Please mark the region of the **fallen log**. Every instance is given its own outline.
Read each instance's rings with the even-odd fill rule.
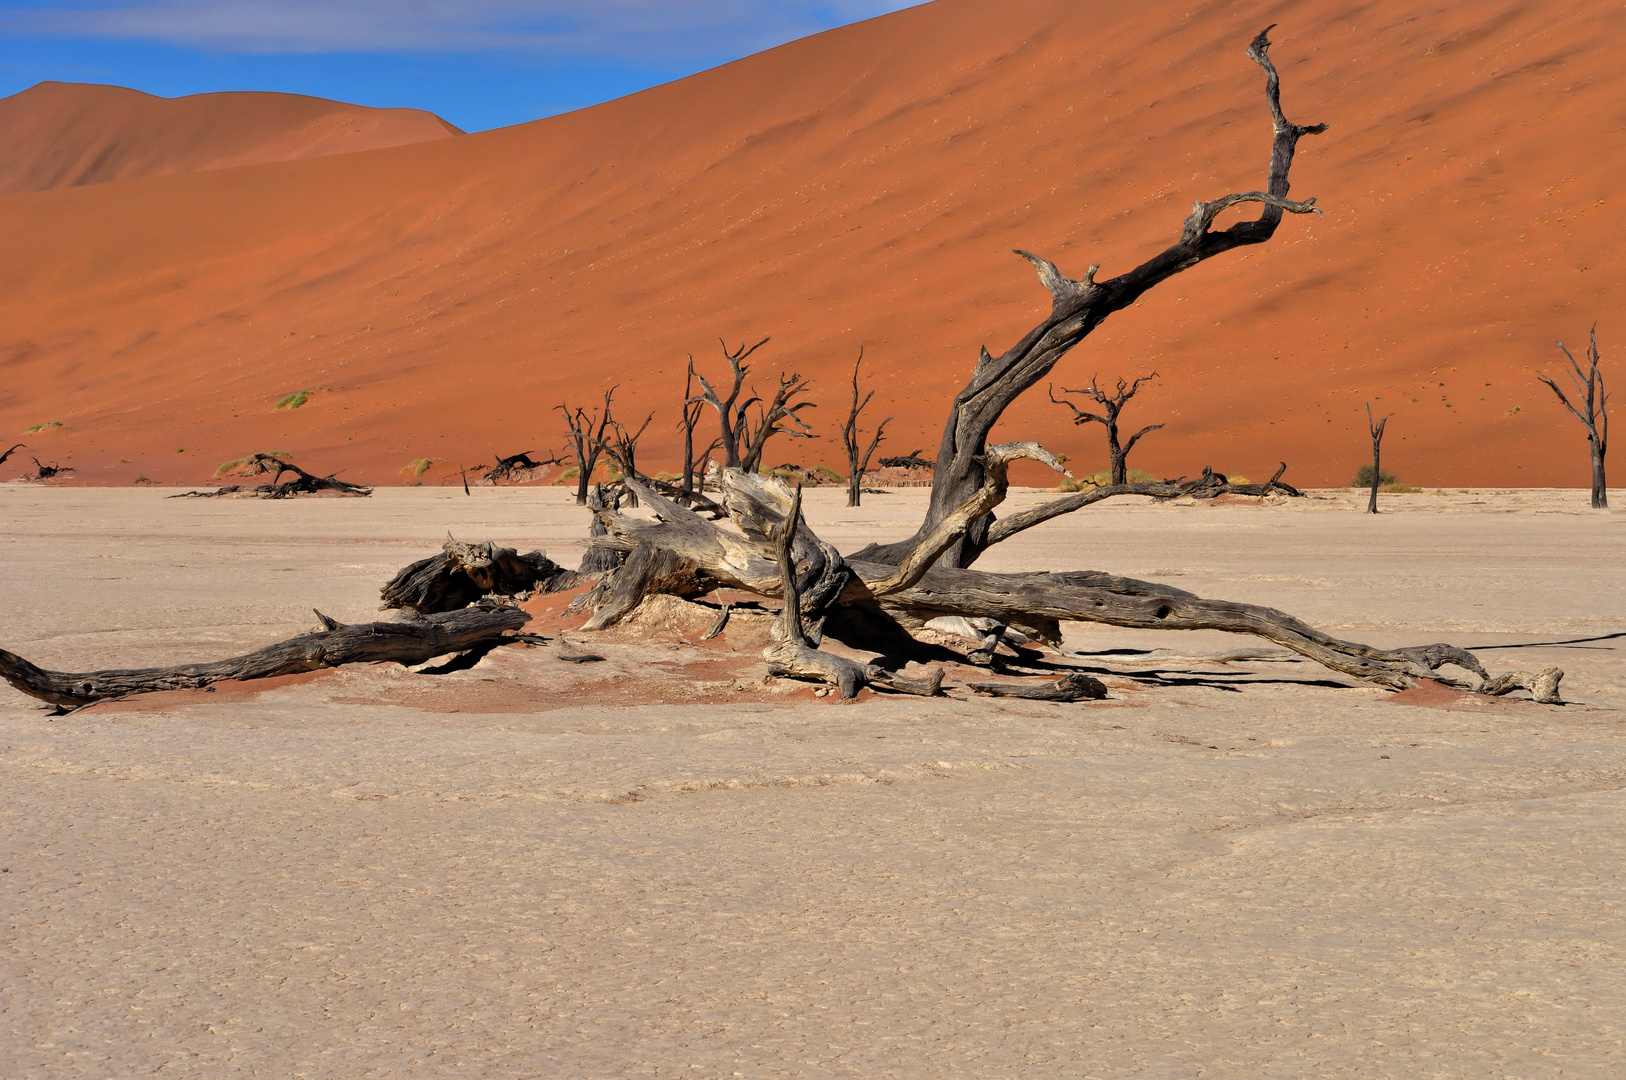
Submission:
[[[582,575],[556,565],[539,550],[520,555],[515,549],[500,547],[489,541],[467,545],[448,536],[441,553],[405,566],[381,589],[382,609],[406,609],[429,615],[463,608],[485,596],[494,595],[524,599],[534,592],[554,592],[573,587]]]
[[[1104,700],[1108,694],[1106,686],[1099,680],[1083,672],[1074,672],[1059,679],[1047,681],[1038,685],[1008,682],[990,683],[968,683],[967,687],[977,693],[990,696],[1071,703],[1083,700]]]
[[[167,498],[211,498],[238,494],[247,491],[261,498],[280,499],[297,495],[327,493],[348,497],[366,497],[372,495],[373,487],[338,480],[336,474],[318,476],[273,455],[258,453],[241,464],[237,471],[248,476],[271,474],[271,482],[249,488],[239,485],[224,486],[212,491],[192,490],[172,495]],[[292,477],[284,481],[283,476],[291,473]]]
[[[44,670],[5,650],[0,650],[0,676],[16,689],[65,711],[104,701],[164,690],[199,689],[224,680],[253,680],[361,663],[392,662],[411,667],[441,656],[497,647],[531,619],[528,613],[514,606],[468,608],[426,616],[412,616],[402,621],[345,625],[317,612],[322,628],[228,660],[163,668],[122,669],[75,673]]]

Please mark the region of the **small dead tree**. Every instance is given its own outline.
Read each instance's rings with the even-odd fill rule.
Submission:
[[[694,433],[707,403],[705,399],[695,397],[693,388],[696,376],[692,353],[689,357],[680,428],[684,434],[683,466],[680,483],[681,502],[690,502],[696,493],[696,480],[702,493],[705,485],[704,465],[710,460],[710,455],[722,446],[722,438],[715,439],[698,457],[694,449]]]
[[[893,417],[888,417],[880,422],[867,449],[860,457],[860,441],[858,433],[858,417],[873,397],[874,391],[870,390],[860,401],[859,372],[863,357],[862,346],[853,370],[851,405],[842,433],[843,443],[847,456],[849,469],[847,506],[854,507],[860,506],[863,474],[869,469],[871,459],[883,438],[886,425],[892,421]]]
[[[548,465],[556,465],[564,463],[556,456],[551,454],[540,462],[529,457],[533,451],[527,451],[520,454],[508,456],[494,455],[496,462],[495,466],[484,474],[483,479],[494,485],[499,481],[513,481],[515,472],[532,472]],[[465,489],[467,485],[465,473]]]
[[[54,462],[48,465],[41,462],[37,457],[32,457],[36,467],[36,474],[35,479],[46,480],[63,473],[77,471],[71,466],[60,466]]]
[[[1374,421],[1370,401],[1366,405],[1372,444],[1373,458],[1369,500],[1367,513],[1378,514],[1378,494],[1382,479],[1380,464],[1380,450],[1388,416]]]
[[[1570,376],[1575,385],[1578,402],[1584,405],[1584,410],[1571,402],[1562,389],[1546,373],[1538,373],[1538,378],[1552,390],[1564,406],[1580,421],[1587,431],[1592,467],[1591,508],[1607,510],[1607,490],[1605,476],[1605,456],[1607,448],[1608,423],[1607,406],[1608,397],[1599,365],[1601,360],[1596,343],[1596,325],[1591,330],[1587,353],[1588,365],[1584,370],[1562,342],[1556,342],[1570,363]]]
[[[695,375],[703,389],[700,395],[686,398],[686,406],[696,403],[709,404],[717,412],[724,467],[754,471],[760,468],[763,453],[770,437],[781,433],[804,438],[814,438],[811,428],[797,415],[804,409],[816,406],[803,398],[811,385],[800,374],[780,375],[778,388],[767,405],[753,390],[743,401],[741,396],[751,369],[744,361],[771,339],[765,338],[748,347],[743,344],[731,351],[723,344],[724,358],[729,362],[733,378],[728,398],[722,398],[703,375]],[[757,411],[754,425],[751,416],[752,407]]]
[[[578,471],[576,500],[579,505],[586,505],[591,475],[603,450],[605,435],[612,421],[612,407],[613,395],[617,387],[612,387],[605,391],[602,412],[590,414],[578,406],[573,412],[566,402],[555,408],[564,415],[567,426],[566,446],[576,458]]]
[[[742,446],[740,468],[750,471],[759,471],[767,441],[776,434],[784,434],[793,438],[815,438],[813,431],[799,416],[800,410],[817,407],[814,402],[802,399],[812,385],[799,374],[793,373],[787,376],[781,373],[775,394],[767,405],[754,397],[750,403],[756,406],[756,417],[754,429],[744,410],[740,410],[737,431]]]
[[[644,479],[636,467],[636,451],[637,443],[655,417],[652,411],[637,431],[633,431],[613,419],[609,425],[609,437],[600,447],[610,458],[625,479],[639,480]],[[636,492],[629,486],[626,490],[630,506],[635,507],[639,505]]]
[[[0,454],[0,464],[2,464],[12,456],[16,450],[27,448],[25,444],[14,444],[11,448]]]
[[[695,374],[703,390],[700,395],[686,398],[685,405],[702,403],[711,405],[717,414],[721,433],[718,441],[724,455],[724,464],[728,467],[740,467],[742,438],[739,430],[745,421],[747,408],[756,401],[752,399],[742,403],[739,399],[751,367],[744,362],[771,339],[766,337],[748,347],[742,342],[738,348],[731,351],[722,343],[724,357],[729,363],[733,377],[730,393],[726,399],[720,397],[703,375]]]
[[[1073,423],[1078,426],[1093,422],[1100,423],[1106,428],[1111,478],[1110,483],[1116,485],[1127,484],[1127,455],[1143,436],[1164,426],[1163,424],[1150,425],[1133,434],[1126,444],[1120,444],[1118,424],[1120,413],[1124,406],[1136,393],[1142,384],[1158,376],[1154,373],[1139,377],[1128,385],[1121,376],[1117,381],[1116,392],[1110,395],[1097,387],[1097,379],[1093,375],[1088,386],[1081,390],[1062,388],[1062,393],[1086,396],[1101,406],[1101,414],[1081,409],[1070,401],[1056,398],[1053,387],[1049,389],[1050,401],[1067,406],[1074,415]]]

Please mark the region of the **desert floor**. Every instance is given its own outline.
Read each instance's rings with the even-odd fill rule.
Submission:
[[[1603,1077],[1626,1071],[1626,664],[1626,514],[1587,512],[1584,492],[1474,492],[1390,497],[1375,519],[1347,492],[1273,505],[1103,505],[1023,536],[989,555],[987,569],[1104,568],[1286,609],[1339,634],[1385,646],[1447,640],[1475,647],[1492,669],[1564,666],[1566,706],[1356,687],[1304,662],[1212,659],[1251,639],[1068,626],[1067,651],[1109,683],[1109,701],[1071,705],[869,696],[843,705],[799,685],[765,685],[747,617],[704,646],[686,624],[500,650],[469,670],[434,676],[381,667],[102,705],[57,719],[0,686],[0,1056],[6,1077],[827,1077]],[[166,502],[161,491],[0,488],[0,644],[44,666],[81,669],[224,657],[312,627],[312,606],[346,622],[373,618],[379,585],[446,535],[503,541],[575,564],[586,516],[559,490],[384,489],[368,500]],[[817,490],[808,516],[842,550],[909,531],[925,493],[875,495],[857,512]],[[567,665],[557,655],[589,648],[605,663]]]

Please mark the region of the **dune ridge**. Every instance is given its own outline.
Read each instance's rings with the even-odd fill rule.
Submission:
[[[408,461],[434,459],[426,484],[492,456],[558,444],[558,403],[586,401],[616,383],[625,416],[658,412],[639,454],[648,469],[672,468],[685,355],[718,372],[717,339],[775,338],[759,356],[759,386],[783,366],[815,380],[820,441],[774,444],[769,459],[842,465],[838,431],[852,361],[863,344],[879,416],[896,415],[886,451],[935,448],[946,407],[984,344],[997,353],[1033,324],[1049,299],[1012,247],[1040,251],[1073,275],[1098,261],[1103,278],[1141,262],[1173,240],[1192,202],[1261,183],[1270,139],[1259,74],[1241,51],[1271,21],[1289,117],[1332,129],[1301,144],[1292,195],[1317,197],[1326,217],[1288,219],[1270,245],[1220,257],[1174,279],[1107,323],[1056,368],[1058,385],[1158,370],[1124,423],[1167,423],[1138,447],[1129,464],[1157,475],[1195,474],[1204,465],[1263,478],[1284,458],[1299,485],[1341,484],[1369,454],[1363,403],[1391,413],[1384,465],[1415,484],[1584,486],[1585,437],[1533,376],[1598,320],[1607,363],[1617,332],[1609,299],[1626,259],[1614,197],[1626,79],[1607,47],[1626,27],[1619,5],[1582,0],[1558,18],[1513,0],[1444,8],[1381,0],[1353,12],[1316,2],[1083,6],[1058,0],[940,1],[820,35],[619,101],[518,127],[350,154],[0,197],[2,433],[57,419],[67,426],[30,436],[85,483],[204,482],[217,462],[273,447],[359,483],[409,482]],[[999,437],[1039,439],[1089,469],[1105,464],[1099,430],[1075,427],[1039,390],[1008,413]],[[273,408],[290,392],[328,385],[299,410]]]
[[[9,149],[0,167],[0,193],[24,192],[198,172],[354,152],[462,135],[460,129],[422,110],[369,108],[300,95],[257,92],[210,93],[167,99],[123,87],[55,82],[44,82],[0,101],[0,143]]]

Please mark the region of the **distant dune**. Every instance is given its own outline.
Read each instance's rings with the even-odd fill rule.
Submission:
[[[1301,144],[1292,194],[1317,197],[1327,216],[1289,218],[1271,244],[1216,258],[1172,280],[1108,322],[1056,368],[1059,385],[1158,370],[1124,422],[1167,424],[1137,447],[1130,465],[1158,475],[1197,474],[1205,464],[1261,480],[1283,459],[1295,484],[1343,483],[1369,453],[1362,403],[1392,414],[1383,463],[1414,484],[1585,485],[1585,439],[1532,374],[1556,366],[1555,336],[1578,348],[1596,320],[1608,365],[1626,343],[1617,301],[1626,255],[1619,201],[1626,160],[1625,8],[1603,0],[1553,7],[1503,0],[1456,6],[1380,0],[1355,8],[1305,0],[1097,5],[1067,0],[941,0],[802,41],[603,106],[522,126],[357,153],[0,196],[0,431],[77,470],[77,483],[203,482],[218,462],[258,450],[289,450],[307,467],[370,483],[406,482],[408,461],[437,459],[423,482],[440,483],[453,466],[558,444],[557,406],[619,383],[625,416],[659,413],[639,452],[646,469],[673,468],[685,354],[718,372],[717,339],[775,338],[759,355],[759,387],[783,366],[815,379],[819,441],[775,444],[770,460],[839,465],[843,383],[862,343],[881,416],[896,415],[886,451],[935,448],[946,408],[983,346],[1002,351],[1044,312],[1049,298],[1012,247],[1041,251],[1075,276],[1095,262],[1108,277],[1149,258],[1174,238],[1193,201],[1262,184],[1270,138],[1259,71],[1242,53],[1250,37],[1272,21],[1288,116],[1332,129]],[[1088,470],[1106,464],[1100,428],[1073,428],[1040,389],[1008,414],[998,437],[1039,439]],[[318,386],[302,409],[274,409],[287,394]]]
[[[462,132],[429,112],[407,109],[373,109],[304,96],[274,93],[214,93],[167,99],[113,86],[45,82],[0,101],[0,145],[7,149],[0,161],[0,192],[23,192],[181,174],[362,151],[446,138]]]

